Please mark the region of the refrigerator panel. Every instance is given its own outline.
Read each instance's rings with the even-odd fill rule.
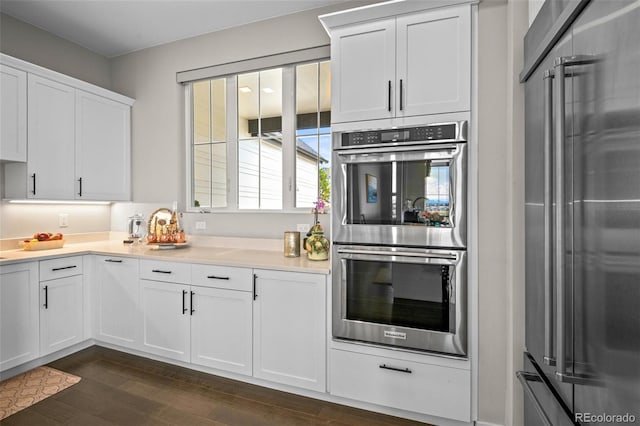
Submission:
[[[524,392],[524,413],[525,425],[530,426],[573,426],[567,407],[563,407],[542,378],[533,364],[527,353],[524,353],[524,371],[517,372],[517,376],[523,387]]]
[[[545,357],[554,358],[556,346],[556,298],[554,289],[545,288],[545,173],[544,164],[545,126],[553,126],[555,122],[553,114],[553,99],[548,99],[545,106],[545,89],[549,94],[553,79],[544,81],[545,70],[553,70],[553,63],[556,57],[572,55],[571,35],[565,35],[526,82],[525,89],[525,155],[527,160],[525,164],[526,185],[525,190],[525,244],[526,264],[525,268],[526,318],[526,347],[549,380],[561,396],[567,405],[572,406],[572,385],[556,381],[555,376],[556,369],[553,363],[545,363]],[[568,115],[565,121],[568,130],[571,126],[571,103],[566,109]],[[567,83],[565,98],[570,103],[572,86]],[[563,144],[565,152],[570,152],[571,131],[567,131],[569,143]],[[565,347],[571,347],[571,336],[567,335]],[[549,185],[553,185],[553,176],[548,173]],[[554,234],[547,236],[552,243]],[[550,199],[547,203],[553,204]]]
[[[574,201],[574,272],[575,276],[574,363],[576,375],[584,379],[577,381],[574,389],[576,413],[623,415],[629,413],[640,423],[640,263],[640,78],[640,39],[638,29],[640,25],[640,2],[628,0],[593,0],[572,27],[574,54],[594,58],[593,62],[575,68],[572,80],[574,95]]]

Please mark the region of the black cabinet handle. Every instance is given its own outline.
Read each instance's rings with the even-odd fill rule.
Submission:
[[[188,292],[185,290],[183,290],[182,293],[182,314],[184,315],[187,311],[188,310],[186,307],[186,301],[185,297]]]
[[[171,271],[161,270],[153,269],[152,272],[155,273],[170,274],[173,272]]]
[[[411,374],[413,372],[408,368],[401,368],[389,366],[385,365],[387,364],[383,364],[378,366],[380,367],[378,368],[385,369],[399,372]]]
[[[403,108],[403,81],[404,80],[400,79],[399,97],[400,97],[399,104],[399,108],[402,112]]]
[[[84,179],[80,178],[78,179],[79,183],[79,192],[78,194],[81,198],[82,196],[82,180]]]
[[[44,305],[43,305],[45,309],[48,309],[48,286],[46,286],[44,287],[45,295],[45,300]]]
[[[31,177],[32,177],[33,182],[33,186],[32,193],[34,196],[36,193],[36,175],[34,172]]]
[[[227,277],[225,277],[219,276],[211,275],[206,277],[210,279],[224,280],[228,280],[231,278]]]
[[[253,300],[256,300],[258,296],[256,290],[256,284],[257,276],[255,273],[253,276]]]
[[[191,291],[190,294],[190,307],[191,307],[190,311],[190,315],[193,315],[194,311],[195,312],[193,300],[194,300],[195,291]]]
[[[77,267],[77,265],[73,265],[69,266],[55,268],[52,268],[51,271],[58,271],[63,270],[72,269]]]
[[[110,259],[105,259],[105,262],[116,263],[121,263],[124,261],[120,260]]]
[[[391,112],[391,90],[392,92],[391,80],[389,80],[388,83],[388,111]]]

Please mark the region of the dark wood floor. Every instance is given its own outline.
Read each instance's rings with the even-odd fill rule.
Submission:
[[[99,426],[104,425],[293,425],[414,425],[419,423],[374,413],[234,381],[95,346],[49,364],[54,368],[83,377],[79,383],[0,422],[3,426],[18,425],[32,425],[36,426],[61,425]]]

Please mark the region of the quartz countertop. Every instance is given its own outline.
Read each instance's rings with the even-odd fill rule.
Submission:
[[[219,247],[191,245],[174,249],[155,249],[144,244],[125,244],[120,240],[104,240],[100,241],[65,244],[63,248],[36,251],[14,250],[8,250],[0,251],[0,265],[29,261],[36,261],[66,256],[90,254],[133,257],[146,259],[240,267],[270,269],[286,271],[325,274],[330,274],[330,261],[312,261],[307,259],[306,253],[302,253],[300,257],[292,258],[285,257],[282,251],[226,247]]]

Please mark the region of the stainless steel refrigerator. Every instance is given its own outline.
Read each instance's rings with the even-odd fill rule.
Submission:
[[[616,424],[640,424],[640,0],[546,0],[525,38],[525,66],[520,76],[525,85],[526,225],[526,346],[523,371],[517,372],[525,394],[525,425]]]

